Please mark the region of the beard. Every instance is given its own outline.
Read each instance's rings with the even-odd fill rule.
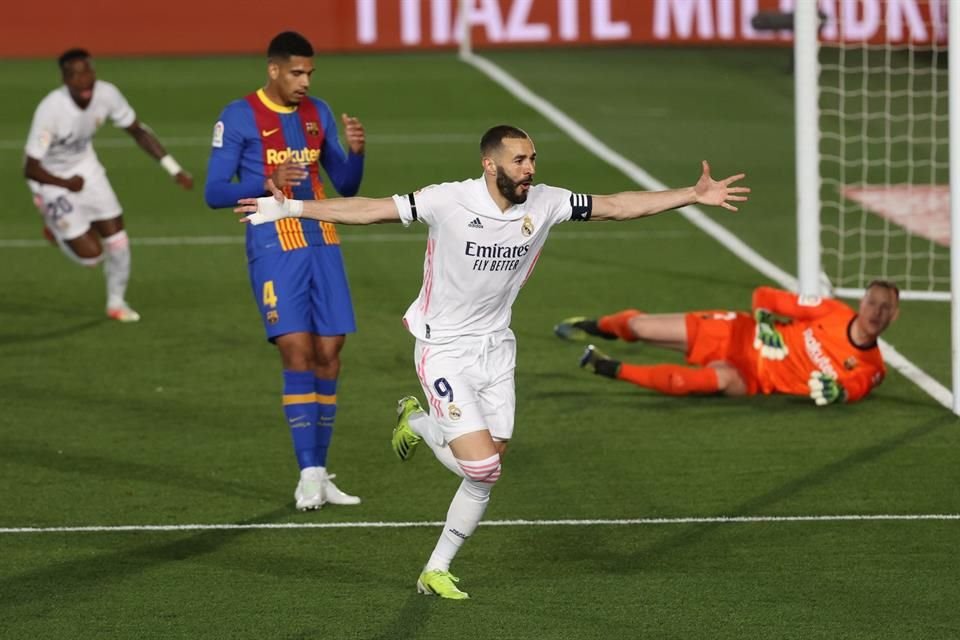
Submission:
[[[523,184],[532,185],[532,178],[518,181],[513,181],[499,165],[497,167],[496,183],[499,193],[509,202],[513,204],[521,204],[525,202],[528,195],[528,191],[518,191],[518,187]]]

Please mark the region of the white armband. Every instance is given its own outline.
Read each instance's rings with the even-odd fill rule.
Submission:
[[[160,159],[161,166],[167,171],[170,176],[175,176],[182,172],[182,168],[170,153]]]

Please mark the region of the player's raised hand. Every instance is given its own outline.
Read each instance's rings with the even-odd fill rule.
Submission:
[[[298,163],[288,160],[277,166],[273,173],[267,179],[272,180],[273,184],[281,188],[289,186],[298,186],[308,177],[309,173],[303,164]],[[270,190],[266,185],[265,180],[265,190]]]
[[[185,190],[192,190],[194,183],[193,178],[191,174],[185,171],[181,171],[174,176],[175,182],[182,188]]]
[[[735,211],[739,209],[730,202],[742,202],[748,199],[745,195],[737,195],[750,193],[750,187],[730,187],[731,184],[740,180],[746,176],[742,172],[719,181],[711,179],[709,163],[705,159],[702,163],[702,174],[695,186],[695,191],[698,204],[720,206],[731,211]]]
[[[349,116],[345,112],[341,117],[344,128],[345,136],[347,144],[353,154],[360,155],[364,153],[365,147],[365,130],[362,124],[358,118]]]
[[[303,209],[303,202],[299,200],[291,200],[286,198],[283,193],[273,181],[268,178],[265,185],[272,195],[258,198],[245,198],[238,200],[238,206],[233,210],[239,214],[246,214],[238,222],[258,225],[291,217],[300,217]]]

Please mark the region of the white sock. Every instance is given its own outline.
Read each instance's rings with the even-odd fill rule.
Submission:
[[[104,272],[106,280],[107,294],[107,308],[125,305],[125,295],[131,268],[131,256],[128,237],[125,229],[121,231],[108,237],[104,238]]]
[[[444,529],[430,558],[425,567],[427,571],[436,569],[444,571],[448,570],[453,559],[467,538],[472,535],[482,518],[489,501],[492,484],[464,479],[450,504]]]
[[[449,446],[444,443],[441,427],[432,417],[425,413],[418,412],[410,415],[409,422],[411,428],[431,449],[438,460],[447,468],[463,479],[464,473],[458,464]]]

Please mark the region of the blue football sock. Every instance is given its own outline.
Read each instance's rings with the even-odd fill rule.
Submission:
[[[332,435],[334,422],[337,408],[336,397],[337,379],[331,379],[314,378],[316,396],[317,416],[317,433],[315,455],[319,466],[326,466],[327,455]]]
[[[324,465],[317,458],[318,429],[317,424],[318,406],[314,384],[314,376],[312,371],[307,372],[284,370],[283,375],[284,382],[283,399],[283,406],[290,430],[294,448],[300,469]]]

